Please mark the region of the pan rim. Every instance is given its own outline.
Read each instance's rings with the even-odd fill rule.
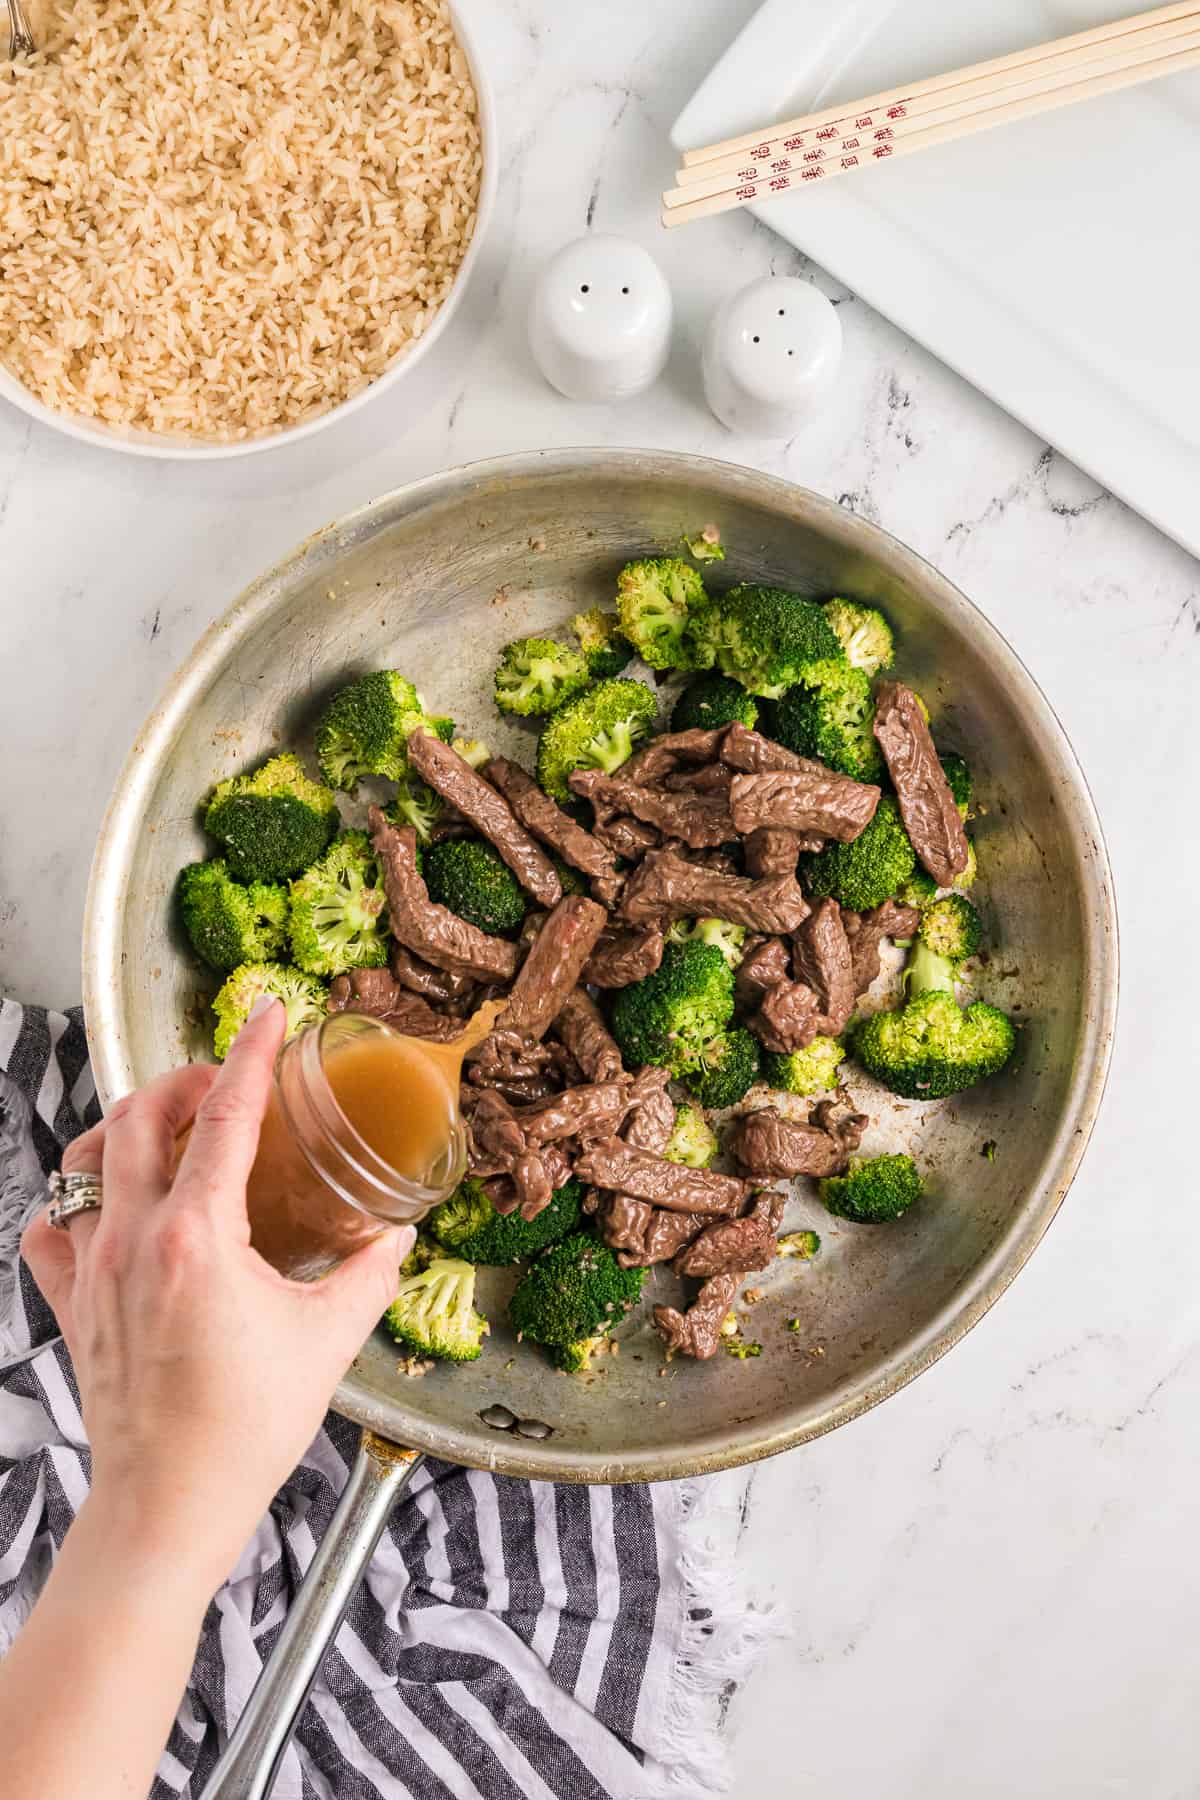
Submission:
[[[463,1433],[440,1428],[391,1397],[387,1403],[351,1368],[333,1396],[334,1409],[375,1432],[450,1462],[536,1479],[602,1483],[683,1478],[753,1462],[814,1439],[857,1417],[911,1382],[951,1349],[1000,1298],[1044,1236],[1078,1172],[1102,1103],[1113,1049],[1119,992],[1119,936],[1110,860],[1091,791],[1062,723],[1032,675],[993,623],[953,583],[894,535],[817,494],[782,478],[707,457],[665,450],[584,447],[523,452],[453,467],[392,490],[311,534],[250,585],[205,632],[170,681],[135,738],[100,826],[84,912],[83,998],[97,1092],[106,1106],[133,1084],[133,1069],[122,1047],[118,893],[147,796],[200,687],[270,611],[289,583],[334,562],[346,540],[446,501],[482,498],[490,484],[609,472],[644,479],[693,477],[711,489],[815,528],[888,569],[974,637],[1048,747],[1067,804],[1072,846],[1087,899],[1081,989],[1085,1006],[1076,1058],[1057,1128],[1005,1233],[901,1352],[846,1384],[840,1395],[794,1410],[765,1428],[761,1424],[676,1446],[668,1444],[615,1460],[504,1432]]]

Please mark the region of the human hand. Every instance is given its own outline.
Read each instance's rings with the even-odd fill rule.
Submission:
[[[196,1066],[175,1070],[118,1103],[101,1124],[73,1142],[64,1154],[63,1171],[100,1171],[104,1182],[103,1208],[76,1217],[65,1231],[51,1227],[44,1212],[26,1229],[22,1250],[62,1329],[77,1373],[93,1460],[93,1501],[116,1532],[200,1558],[212,1590],[225,1577],[271,1499],[316,1433],[337,1382],[394,1295],[397,1267],[413,1243],[412,1228],[387,1231],[322,1280],[306,1285],[284,1279],[251,1248],[245,1196],[285,1022],[282,1005],[260,1001],[220,1069]],[[191,1136],[176,1173],[177,1137],[194,1120]]]

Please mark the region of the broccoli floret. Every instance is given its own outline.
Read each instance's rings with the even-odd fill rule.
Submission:
[[[714,659],[724,673],[736,679],[751,693],[775,700],[799,682],[815,686],[846,666],[842,649],[819,604],[800,595],[765,586],[741,585],[694,619],[688,634],[697,666],[711,666]]]
[[[442,1247],[422,1226],[418,1231],[412,1250],[400,1265],[399,1274],[403,1279],[426,1270],[431,1262],[443,1255]]]
[[[469,1262],[490,1265],[507,1265],[531,1256],[580,1228],[582,1189],[571,1180],[555,1190],[549,1203],[531,1220],[525,1220],[518,1211],[505,1215],[498,1214],[478,1179],[467,1176],[449,1198],[434,1209],[428,1220],[429,1230],[445,1250]]]
[[[286,1036],[290,1037],[321,1019],[327,1011],[328,990],[325,983],[291,966],[273,962],[244,964],[230,974],[211,1003],[215,1019],[214,1054],[222,1061],[256,1001],[264,994],[272,994],[284,1003],[286,1016]]]
[[[818,1035],[804,1048],[787,1054],[768,1052],[763,1057],[763,1080],[772,1088],[803,1096],[831,1090],[835,1086],[837,1069],[845,1056],[845,1048],[836,1039]]]
[[[370,775],[402,780],[408,768],[407,739],[416,727],[433,728],[436,722],[428,717],[415,686],[396,670],[384,669],[368,673],[335,694],[319,720],[315,736],[315,747],[323,776],[330,786],[353,793],[360,778]]]
[[[670,728],[674,733],[695,728],[706,730],[738,721],[752,730],[758,721],[759,708],[754,698],[737,682],[719,673],[707,672],[695,678],[683,690],[676,701],[670,719]]]
[[[612,1251],[588,1234],[576,1233],[548,1248],[532,1263],[514,1291],[509,1306],[509,1319],[517,1334],[543,1344],[570,1346],[612,1328],[640,1297],[645,1272],[642,1268],[622,1269]]]
[[[495,849],[481,838],[466,837],[443,840],[431,846],[424,854],[423,872],[430,897],[489,934],[511,933],[520,930],[528,905],[519,882]]]
[[[509,643],[504,649],[494,677],[494,699],[499,711],[521,716],[551,713],[561,704],[584,690],[589,684],[589,671],[584,655],[553,639],[527,636]]]
[[[938,758],[961,818],[965,821],[969,815],[973,791],[973,783],[969,767],[964,758],[956,753],[948,753]]]
[[[1012,1055],[1016,1034],[1009,1018],[993,1005],[978,1001],[961,1009],[953,991],[953,967],[919,945],[912,962],[912,995],[899,1010],[879,1012],[862,1022],[854,1033],[852,1048],[865,1069],[889,1090],[906,1098],[934,1099],[967,1089],[1002,1069]]]
[[[594,680],[604,680],[619,675],[631,659],[633,652],[632,646],[620,631],[618,614],[596,607],[587,612],[575,615],[572,621],[572,628],[587,666],[589,676]]]
[[[885,770],[882,755],[873,733],[874,705],[868,676],[859,670],[845,666],[818,688],[798,686],[791,689],[778,701],[773,718],[773,736],[786,747],[803,756],[817,758],[830,767],[863,782],[877,782]]]
[[[725,560],[726,551],[721,541],[719,528],[714,524],[708,524],[698,533],[684,536],[683,543],[687,552],[696,561],[702,563]]]
[[[436,1258],[423,1270],[401,1279],[396,1297],[385,1313],[383,1324],[396,1341],[418,1355],[458,1363],[474,1361],[480,1356],[483,1338],[489,1329],[487,1320],[473,1308],[476,1270],[472,1263],[448,1258]]]
[[[808,893],[819,898],[832,895],[846,908],[860,912],[871,910],[893,895],[908,882],[916,866],[916,855],[905,829],[896,800],[890,795],[882,796],[872,820],[856,840],[850,843],[830,843],[817,853],[801,858]]]
[[[588,894],[588,885],[586,879],[580,871],[559,858],[551,857],[552,862],[559,877],[563,894]]]
[[[760,1044],[747,1029],[736,1027],[723,1033],[706,1045],[701,1055],[684,1068],[681,1079],[689,1092],[705,1109],[723,1108],[739,1103],[759,1078]]]
[[[455,721],[452,717],[445,715],[427,715],[423,721],[424,727],[441,741],[448,744],[455,743]]]
[[[386,809],[386,815],[390,822],[400,827],[411,826],[417,834],[418,845],[426,845],[431,841],[432,831],[444,808],[443,798],[417,778],[411,774],[400,783],[392,805]]]
[[[683,919],[672,922],[666,933],[667,940],[673,942],[699,941],[719,949],[731,969],[735,969],[743,958],[746,935],[745,928],[719,918]]]
[[[602,1332],[570,1344],[547,1346],[547,1352],[552,1365],[562,1372],[570,1374],[588,1372],[594,1355],[607,1340],[607,1333]]]
[[[631,754],[636,745],[648,736],[657,714],[655,694],[644,683],[629,679],[604,680],[559,708],[546,723],[538,740],[537,777],[544,791],[559,802],[574,798],[566,780],[574,769],[595,767],[612,774]]]
[[[894,659],[894,641],[892,629],[884,615],[876,609],[836,596],[825,604],[825,615],[850,664],[870,677],[891,666]]]
[[[820,1240],[818,1234],[810,1230],[800,1230],[780,1236],[777,1241],[777,1253],[778,1257],[812,1261],[820,1249]]]
[[[484,740],[453,737],[450,741],[454,752],[474,770],[479,771],[492,757],[492,751]]]
[[[271,962],[285,947],[287,939],[288,897],[283,885],[254,882],[245,885],[234,881],[223,858],[184,867],[179,877],[178,894],[181,917],[191,942],[198,955],[217,971],[226,972],[246,962]]]
[[[938,886],[932,877],[922,868],[916,867],[910,877],[897,890],[895,898],[902,904],[922,912],[938,897]]]
[[[347,831],[341,834],[314,866],[290,885],[290,929],[293,959],[300,968],[311,974],[332,976],[352,968],[382,967],[388,959],[386,899],[371,843],[363,831]]]
[[[959,893],[951,893],[927,906],[923,913],[917,934],[918,943],[936,955],[958,964],[975,953],[981,940],[982,928],[978,912],[969,900]]]
[[[718,1139],[700,1111],[688,1105],[681,1105],[676,1108],[674,1125],[671,1136],[661,1155],[668,1160],[694,1168],[705,1168],[711,1164],[719,1151]]]
[[[954,887],[956,891],[968,891],[973,885],[978,875],[978,861],[974,842],[968,837],[968,860],[965,868],[954,877]]]
[[[885,1222],[899,1217],[919,1199],[923,1191],[922,1177],[910,1157],[900,1154],[884,1154],[870,1158],[853,1160],[846,1176],[824,1178],[818,1184],[821,1200],[831,1213],[861,1223]]]
[[[288,752],[273,758],[256,771],[219,782],[207,806],[204,823],[206,830],[224,846],[230,872],[236,881],[273,883],[296,875],[316,861],[338,828],[339,820],[334,792],[309,779],[296,756]]]
[[[712,945],[694,942],[666,944],[660,967],[649,976],[617,992],[612,1006],[611,1029],[629,1069],[648,1063],[664,1066],[677,1075],[697,1060],[726,1024],[733,1012],[733,978],[723,953]]]
[[[621,570],[617,584],[618,615],[622,632],[645,662],[654,669],[690,668],[696,666],[689,651],[686,630],[691,616],[707,612],[709,601],[700,573],[678,557],[659,557],[632,561]]]

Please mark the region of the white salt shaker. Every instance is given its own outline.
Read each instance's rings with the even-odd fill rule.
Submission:
[[[534,288],[529,315],[529,337],[534,358],[545,379],[567,398],[582,401],[607,401],[637,394],[654,382],[663,369],[669,349],[673,310],[669,286],[653,257],[642,246],[614,235],[590,234],[564,246],[544,267]]]
[[[832,388],[841,359],[842,329],[836,308],[809,283],[789,277],[767,277],[756,280],[720,305],[709,324],[702,351],[702,373],[706,399],[715,416],[731,430],[764,437],[789,437],[819,410]]]

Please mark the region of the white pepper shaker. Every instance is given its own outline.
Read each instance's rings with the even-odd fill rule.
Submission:
[[[570,400],[606,401],[638,394],[658,378],[669,350],[673,311],[670,289],[654,258],[638,244],[613,235],[590,234],[565,246],[550,259],[536,281],[529,314],[529,338],[535,361],[547,382]]]
[[[832,389],[841,358],[842,328],[836,309],[816,288],[801,280],[788,277],[764,277],[753,282],[721,304],[709,324],[702,351],[702,374],[706,399],[715,416],[731,430],[764,437],[789,437],[818,411]]]

